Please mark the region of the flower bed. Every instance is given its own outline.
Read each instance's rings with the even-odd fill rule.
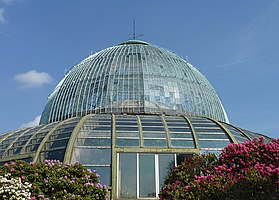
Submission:
[[[98,174],[87,169],[79,163],[76,163],[72,165],[68,164],[62,164],[61,162],[54,160],[47,160],[42,163],[33,163],[35,162],[28,163],[21,161],[6,163],[0,169],[0,174],[8,174],[13,179],[18,180],[23,183],[23,185],[27,183],[29,191],[31,194],[30,198],[24,198],[33,200],[38,199],[42,199],[46,200],[53,199],[84,199],[82,200],[91,199],[107,199],[107,190],[106,186],[101,185],[99,181],[99,176]],[[4,194],[0,193],[0,200]],[[16,183],[11,185],[16,185]]]

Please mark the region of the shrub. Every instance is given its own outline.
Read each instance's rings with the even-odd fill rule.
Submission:
[[[223,150],[218,161],[209,166],[207,170],[203,169],[197,173],[193,180],[188,178],[193,176],[192,172],[196,167],[189,164],[187,160],[175,170],[171,174],[166,181],[165,184],[160,193],[160,199],[204,199],[221,200],[246,199],[244,200],[255,199],[259,200],[262,199],[279,199],[279,140],[274,140],[267,144],[265,144],[263,138],[260,138],[240,144],[230,144]],[[182,173],[185,178],[183,182],[180,177],[180,176]],[[206,156],[200,156],[202,161]],[[203,161],[202,163],[198,165],[204,166]],[[169,177],[174,177],[176,178],[169,179]]]
[[[19,177],[22,182],[27,182],[32,184],[31,192],[33,200],[38,199],[42,199],[46,200],[51,199],[107,199],[107,191],[106,186],[101,185],[99,182],[99,176],[98,174],[87,169],[79,163],[76,163],[72,165],[68,164],[62,164],[61,162],[54,160],[47,160],[42,163],[33,163],[35,162],[28,163],[21,161],[12,162],[4,164],[4,166],[0,167],[0,173],[10,173],[12,177]]]
[[[20,200],[29,199],[31,198],[31,195],[30,190],[32,185],[27,182],[23,183],[22,183],[20,178],[13,178],[10,173],[8,173],[4,175],[5,176],[0,175],[0,199]]]
[[[185,186],[187,186],[190,182],[195,180],[196,175],[201,175],[205,176],[212,173],[215,165],[218,160],[216,156],[214,154],[200,155],[194,154],[196,155],[194,155],[190,157],[186,157],[184,161],[180,165],[175,168],[174,168],[173,172],[169,174],[164,183],[164,185],[160,193],[160,197],[166,199],[182,199],[185,197],[185,193],[181,192]]]

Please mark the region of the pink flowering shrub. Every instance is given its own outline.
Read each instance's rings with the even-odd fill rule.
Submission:
[[[99,176],[98,174],[87,169],[79,163],[75,163],[74,165],[67,164],[63,164],[58,161],[52,160],[47,160],[42,163],[33,163],[35,162],[28,163],[21,161],[7,163],[0,167],[0,174],[5,174],[10,173],[12,177],[19,177],[22,182],[27,182],[33,185],[30,190],[31,194],[31,200],[41,199],[45,200],[54,199],[85,199],[107,199],[107,191],[106,186],[101,185],[99,182]]]
[[[169,174],[164,183],[164,187],[162,189],[160,193],[160,197],[163,199],[185,199],[187,194],[183,192],[183,188],[188,187],[189,183],[195,180],[197,176],[197,175],[201,175],[205,176],[210,174],[213,172],[215,164],[216,164],[218,160],[216,156],[214,154],[200,155],[195,154],[191,157],[186,157],[184,161],[180,165],[175,168],[174,168],[173,172]]]
[[[241,144],[230,144],[223,150],[220,156],[219,161],[215,163],[215,166],[211,167],[204,173],[197,173],[193,180],[184,181],[186,183],[180,184],[184,182],[178,179],[179,183],[170,178],[172,182],[168,182],[168,178],[160,193],[160,199],[190,199],[235,200],[240,199],[251,200],[249,199],[266,200],[279,199],[279,140],[273,140],[269,143],[265,145],[263,138],[245,142]],[[169,177],[174,177],[180,174],[187,173],[192,169],[187,169],[186,171],[182,172],[174,170]],[[191,167],[186,161],[181,165],[187,165]],[[201,159],[205,158],[201,155]],[[179,167],[179,169],[183,169],[183,167]]]

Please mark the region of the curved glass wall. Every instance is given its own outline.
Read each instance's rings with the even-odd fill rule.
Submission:
[[[17,159],[28,161],[42,162],[46,159],[57,159],[66,163],[72,163],[79,162],[93,171],[97,171],[100,175],[101,183],[109,186],[111,190],[111,196],[117,199],[130,198],[158,198],[158,194],[164,179],[166,175],[186,157],[196,153],[212,153],[219,154],[224,147],[231,143],[238,143],[263,136],[240,128],[205,117],[197,117],[182,115],[178,116],[170,115],[140,115],[90,114],[80,118],[71,118],[66,120],[10,132],[0,135],[0,164]],[[265,136],[264,138],[267,142],[271,139]]]
[[[88,118],[83,124],[78,133],[72,150],[71,157],[71,163],[75,163],[77,161],[81,162],[85,166],[93,171],[93,170],[97,171],[100,175],[101,180],[102,184],[111,185],[111,125],[112,127],[111,120],[111,115],[93,115]]]
[[[112,141],[114,141],[114,148],[139,149],[137,148],[158,149],[189,149],[197,149],[202,152],[207,151],[219,151],[231,142],[239,143],[256,138],[264,137],[265,141],[269,142],[270,138],[260,134],[255,133],[235,127],[229,124],[216,121],[210,118],[199,117],[161,115],[130,115],[93,114],[78,118],[73,118],[59,122],[13,131],[0,135],[0,160],[11,160],[15,158],[22,158],[30,156],[40,161],[47,159],[58,159],[56,155],[61,155],[60,160],[64,160],[64,156],[69,139],[72,137],[75,128],[77,128],[73,148],[81,148],[83,152],[90,151],[98,151],[96,149],[103,149],[98,152],[106,152],[105,154],[111,154]],[[78,160],[87,159],[83,153],[74,152],[71,161]],[[104,161],[104,163],[96,163],[96,165],[111,165]],[[88,167],[95,163],[88,163]]]
[[[50,95],[42,115],[41,124],[46,124],[51,122],[58,121],[77,116],[82,116],[91,113],[121,113],[138,114],[142,113],[175,114],[182,114],[208,116],[220,121],[228,122],[227,116],[216,92],[206,78],[193,66],[175,54],[163,48],[139,41],[129,41],[118,45],[105,49],[88,57],[73,68],[63,79],[57,86],[52,94]]]
[[[115,120],[115,146],[118,147],[139,147],[140,145],[140,137],[139,124],[137,116],[129,115],[130,116],[118,115]]]
[[[166,126],[167,124],[170,139],[171,143],[171,147],[178,148],[196,148],[195,139],[194,141],[192,129],[187,121],[184,117],[172,116],[165,116]]]

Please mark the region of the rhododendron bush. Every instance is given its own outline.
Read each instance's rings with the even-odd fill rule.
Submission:
[[[98,174],[87,169],[79,163],[76,163],[72,165],[68,164],[62,164],[61,162],[53,160],[47,160],[42,163],[33,163],[35,162],[28,163],[21,161],[6,163],[0,167],[0,174],[9,174],[10,177],[14,177],[17,181],[19,179],[22,184],[28,183],[28,186],[30,186],[27,191],[31,193],[31,197],[25,199],[32,199],[30,200],[41,199],[45,200],[56,199],[101,199],[107,199],[107,191],[106,186],[101,185],[99,182],[99,176]],[[3,199],[2,193],[0,193],[0,199]],[[5,192],[3,195],[7,195]]]
[[[196,155],[192,158],[187,158],[181,165],[174,169],[172,173],[166,179],[165,184],[161,190],[160,195],[160,199],[191,199],[234,200],[242,199],[249,200],[249,199],[266,200],[279,199],[279,139],[273,140],[269,143],[265,145],[263,138],[257,139],[239,144],[231,144],[224,148],[218,160],[213,158],[215,156],[209,155]],[[200,159],[200,163],[196,162]]]

